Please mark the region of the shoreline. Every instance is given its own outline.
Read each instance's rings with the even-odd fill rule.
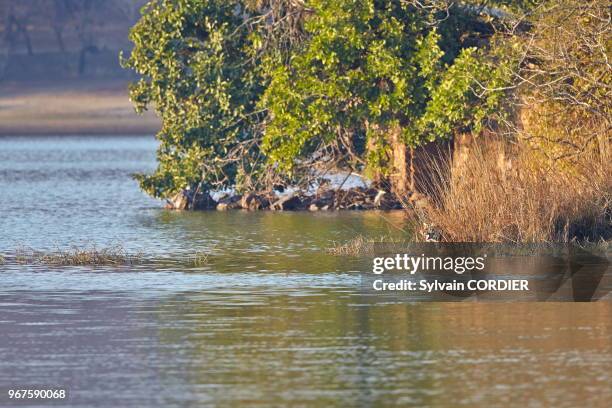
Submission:
[[[127,89],[129,81],[113,79],[103,80],[76,79],[54,82],[44,81],[27,83],[19,82],[0,82],[0,136],[48,136],[71,135],[77,136],[122,135],[155,135],[160,127],[160,122],[153,112],[146,112],[141,115],[136,113],[129,99]]]
[[[110,128],[105,128],[101,127],[91,128],[84,127],[78,128],[64,128],[58,127],[45,132],[45,129],[39,129],[35,127],[30,128],[12,129],[4,128],[0,125],[0,138],[23,137],[69,137],[92,136],[121,137],[136,137],[147,136],[154,137],[158,130],[157,129],[124,127]]]

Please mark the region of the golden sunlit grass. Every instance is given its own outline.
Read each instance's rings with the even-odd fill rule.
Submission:
[[[444,242],[566,242],[574,240],[591,240],[610,239],[611,229],[610,218],[612,211],[612,164],[594,155],[583,155],[574,159],[569,170],[560,171],[558,167],[547,165],[529,147],[522,147],[513,159],[511,169],[501,170],[497,156],[479,148],[474,149],[465,168],[453,176],[448,186],[438,189],[439,202],[425,213],[425,217],[442,230]]]

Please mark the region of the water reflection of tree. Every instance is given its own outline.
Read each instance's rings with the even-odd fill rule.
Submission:
[[[314,215],[309,213],[235,212],[225,213],[213,212],[195,213],[191,212],[179,213],[162,212],[155,223],[163,228],[166,238],[187,251],[210,251],[212,255],[209,259],[210,265],[214,270],[235,272],[264,270],[274,272],[301,272],[306,273],[348,271],[356,272],[369,270],[371,260],[346,258],[327,255],[324,251],[335,242],[343,242],[360,235],[371,237],[385,236],[405,239],[409,236],[404,225],[407,221],[401,213],[350,212],[342,213],[322,213]]]
[[[171,345],[181,344],[191,371],[188,379],[194,388],[198,384],[217,384],[206,392],[213,401],[238,400],[244,403],[254,402],[277,403],[291,399],[295,404],[356,406],[399,403],[405,405],[451,405],[480,395],[483,401],[503,404],[509,394],[503,387],[522,387],[523,393],[518,399],[546,401],[551,397],[549,388],[528,386],[532,383],[544,381],[592,401],[594,397],[579,388],[594,377],[602,375],[603,364],[568,364],[563,355],[569,353],[590,356],[609,349],[611,306],[600,303],[586,310],[573,304],[482,304],[478,303],[412,304],[371,304],[346,291],[320,290],[315,293],[266,294],[266,289],[247,289],[243,292],[193,293],[173,297],[161,304],[158,314],[160,343]],[[583,323],[595,331],[587,336],[578,329]],[[565,366],[563,376],[558,374],[559,366]]]

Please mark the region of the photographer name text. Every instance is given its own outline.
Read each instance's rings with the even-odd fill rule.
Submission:
[[[411,276],[417,273],[430,272],[451,272],[457,275],[462,275],[466,272],[476,274],[484,274],[486,255],[475,257],[468,256],[460,257],[448,257],[419,255],[399,254],[391,257],[377,257],[373,259],[372,274],[380,275],[386,272],[406,273]],[[372,283],[372,288],[376,291],[417,291],[429,293],[443,291],[529,291],[529,281],[524,279],[482,279],[456,280],[422,279],[418,280],[408,279],[395,279],[391,280],[375,279]]]

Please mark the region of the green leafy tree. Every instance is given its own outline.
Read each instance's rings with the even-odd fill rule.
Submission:
[[[314,13],[304,22],[308,41],[294,52],[289,64],[277,67],[262,102],[269,111],[270,120],[265,130],[264,150],[270,159],[289,172],[303,159],[332,144],[342,141],[341,152],[355,159],[349,165],[358,166],[364,157],[369,168],[384,174],[394,173],[396,165],[390,157],[400,149],[450,137],[456,129],[466,128],[478,131],[486,117],[497,109],[507,75],[507,62],[499,60],[493,65],[486,61],[485,52],[466,44],[475,16],[467,8],[425,7],[407,1],[343,0],[312,0],[309,4]]]
[[[463,5],[441,0],[309,0],[151,0],[130,34],[135,49],[123,63],[143,77],[130,87],[130,95],[138,111],[154,108],[162,120],[157,170],[153,174],[136,176],[144,190],[155,197],[167,197],[184,188],[209,189],[232,186],[245,190],[261,188],[271,173],[292,177],[300,168],[308,170],[313,162],[331,159],[338,165],[354,169],[365,168],[385,178],[399,166],[394,156],[404,148],[451,137],[458,128],[478,130],[489,114],[497,109],[507,80],[508,56],[494,56],[485,49],[493,30],[473,1]]]
[[[153,196],[164,197],[184,188],[198,186],[203,189],[234,183],[240,176],[258,169],[257,150],[254,145],[254,125],[259,122],[255,104],[264,87],[252,56],[252,43],[243,2],[236,0],[157,0],[149,3],[143,11],[143,16],[131,31],[130,38],[134,44],[134,50],[123,64],[142,75],[142,80],[131,86],[130,95],[139,112],[153,106],[162,120],[162,127],[159,133],[158,168],[152,175],[137,175],[142,188]]]

